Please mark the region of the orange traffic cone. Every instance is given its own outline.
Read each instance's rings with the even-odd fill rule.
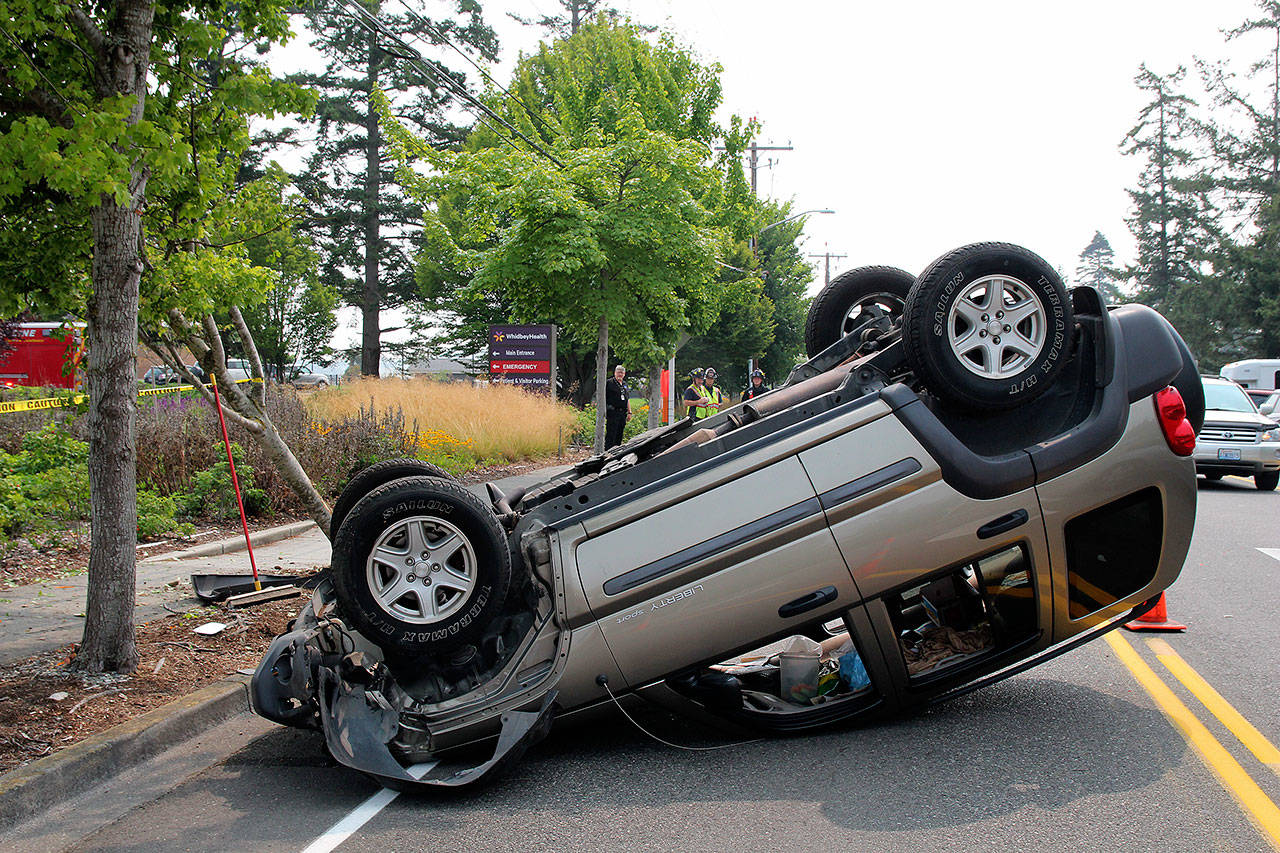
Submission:
[[[1122,626],[1131,631],[1179,632],[1187,630],[1187,626],[1168,620],[1165,595],[1162,591],[1155,606],[1149,611],[1131,622],[1126,623]]]

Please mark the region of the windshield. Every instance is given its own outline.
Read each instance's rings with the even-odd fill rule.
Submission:
[[[1254,405],[1246,393],[1238,386],[1231,384],[1204,383],[1206,409],[1212,410],[1251,413],[1257,412]]]

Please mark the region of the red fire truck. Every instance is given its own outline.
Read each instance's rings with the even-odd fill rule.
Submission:
[[[15,386],[47,386],[74,388],[78,383],[78,368],[84,353],[84,323],[26,322],[17,325],[16,331],[9,340],[10,351],[0,357],[0,385]]]

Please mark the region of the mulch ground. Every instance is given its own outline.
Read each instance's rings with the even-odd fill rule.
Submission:
[[[306,598],[295,597],[234,610],[220,605],[195,608],[188,612],[137,626],[138,669],[131,675],[76,673],[70,668],[75,650],[74,644],[0,669],[0,772],[11,770],[167,703],[240,670],[255,668],[271,641],[301,609]],[[228,625],[219,635],[205,636],[194,633],[195,628],[212,621]]]

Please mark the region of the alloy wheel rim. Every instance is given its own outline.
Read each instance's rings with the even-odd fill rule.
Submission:
[[[971,373],[984,379],[1003,380],[1019,374],[1035,361],[1042,349],[1047,335],[1047,315],[1042,300],[1029,286],[1015,277],[1004,275],[990,275],[975,280],[963,290],[950,309],[947,325],[947,343],[958,362]]]
[[[402,622],[421,625],[436,624],[452,616],[461,609],[476,586],[477,557],[472,543],[459,528],[447,521],[434,517],[416,516],[398,521],[384,531],[375,542],[366,563],[366,578],[374,601],[384,612]]]

